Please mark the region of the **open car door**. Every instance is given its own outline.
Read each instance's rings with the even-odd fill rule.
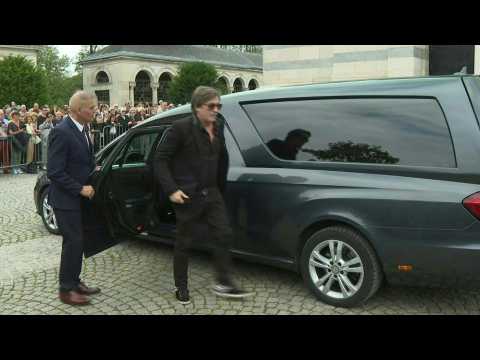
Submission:
[[[115,147],[103,162],[101,168],[91,179],[96,192],[90,211],[86,216],[91,218],[96,216],[98,221],[91,221],[98,224],[100,218],[104,221],[103,230],[98,226],[89,233],[96,233],[90,239],[85,237],[85,256],[88,257],[105,250],[127,239],[144,232],[148,225],[152,216],[154,200],[154,177],[151,159],[151,153],[162,136],[167,126],[154,126],[150,127],[130,130],[122,140]]]

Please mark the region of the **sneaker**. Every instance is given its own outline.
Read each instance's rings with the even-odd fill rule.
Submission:
[[[175,296],[178,302],[183,305],[187,305],[191,303],[189,295],[188,289],[182,288],[176,288],[175,291]]]
[[[233,298],[243,298],[251,296],[255,295],[254,294],[254,292],[248,292],[239,288],[232,284],[233,285],[227,285],[219,283],[217,283],[212,287],[212,291],[218,296],[220,297]]]

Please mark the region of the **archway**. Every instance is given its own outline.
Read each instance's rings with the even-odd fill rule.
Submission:
[[[258,83],[255,79],[251,79],[248,84],[248,89],[250,90],[254,90],[258,88]]]
[[[158,101],[162,100],[165,101],[169,101],[168,91],[173,77],[170,73],[166,72],[165,72],[160,75],[158,83],[160,83],[159,84],[157,92],[157,97]]]
[[[460,72],[464,67],[467,74],[474,74],[474,59],[475,45],[429,45],[429,75],[451,75]]]
[[[148,104],[152,104],[152,92],[150,76],[146,71],[142,70],[136,76],[135,80],[134,99],[134,103],[135,107],[138,103]]]
[[[109,78],[106,72],[104,71],[99,71],[96,76],[96,82],[97,84],[108,83],[110,82]]]
[[[233,84],[233,91],[234,93],[243,91],[244,89],[244,84],[242,79],[240,78],[236,78]]]
[[[228,79],[223,76],[221,76],[217,81],[217,87],[220,91],[222,95],[224,94],[228,94],[229,92],[229,90]]]

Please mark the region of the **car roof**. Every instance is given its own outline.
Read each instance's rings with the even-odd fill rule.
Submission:
[[[350,80],[322,83],[304,84],[281,86],[262,87],[258,89],[223,95],[222,96],[222,102],[227,104],[252,101],[264,99],[285,98],[299,96],[314,95],[317,91],[324,93],[330,90],[333,92],[353,90],[357,91],[360,89],[365,92],[376,91],[382,88],[390,89],[396,87],[404,87],[424,85],[429,85],[436,82],[454,81],[459,81],[465,77],[478,77],[478,75],[441,75],[437,76],[429,76],[407,77],[372,79]],[[181,106],[153,116],[137,126],[150,126],[152,122],[167,116],[187,114],[191,112],[190,104],[186,104]]]

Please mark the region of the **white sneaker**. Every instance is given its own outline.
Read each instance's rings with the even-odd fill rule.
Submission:
[[[212,288],[213,293],[220,297],[233,298],[243,298],[251,296],[255,295],[254,294],[254,292],[248,292],[244,290],[238,288],[234,286],[219,284],[221,283],[216,283]]]

